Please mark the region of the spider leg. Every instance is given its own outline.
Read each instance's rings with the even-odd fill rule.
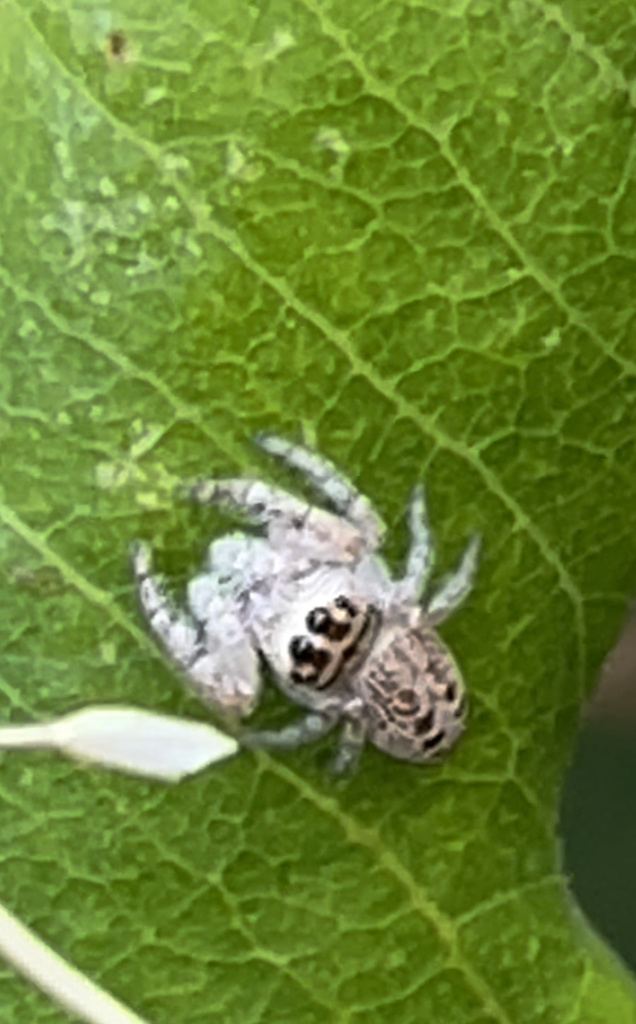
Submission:
[[[333,772],[338,775],[351,774],[357,766],[366,738],[366,725],[361,719],[347,719],[344,726],[340,739],[338,751],[332,765]]]
[[[286,492],[255,479],[231,478],[215,480],[199,479],[182,485],[182,489],[194,501],[202,505],[213,504],[237,513],[256,525],[267,526],[273,523],[279,523],[298,528],[303,525],[311,510],[311,505],[294,497]]]
[[[339,714],[331,714],[312,711],[299,720],[279,730],[265,730],[248,733],[241,737],[239,742],[244,747],[252,749],[264,748],[281,749],[294,749],[302,745],[311,743],[323,737],[335,726],[339,718]]]
[[[346,477],[342,475],[331,461],[302,446],[293,444],[274,435],[263,434],[256,437],[256,442],[262,450],[275,457],[280,459],[289,466],[305,474],[314,487],[335,507],[337,511],[360,531],[368,547],[373,550],[379,546],[386,531],[386,527],[368,499],[362,495]]]
[[[419,484],[414,490],[409,507],[409,527],[411,539],[404,578],[397,584],[398,600],[412,602],[417,601],[426,587],[434,562],[434,550],[427,517],[425,497],[423,485]]]
[[[472,589],[474,585],[481,539],[479,535],[475,535],[467,546],[457,570],[447,578],[441,587],[428,603],[426,609],[429,619],[433,625],[437,625],[446,619],[465,598]]]
[[[308,540],[312,555],[317,556],[322,552],[325,559],[335,557],[344,562],[358,558],[367,545],[361,531],[351,523],[325,510],[298,499],[284,491],[257,480],[236,478],[220,480],[199,480],[185,486],[187,492],[193,500],[202,504],[215,504],[240,513],[254,524],[267,527],[269,540],[276,547],[302,546]]]
[[[226,714],[248,715],[253,709],[260,693],[262,685],[259,675],[257,658],[230,604],[220,602],[216,615],[209,608],[205,624],[186,612],[178,610],[166,593],[161,582],[151,571],[151,556],[149,547],[141,542],[132,546],[131,558],[141,606],[152,630],[166,652],[181,670],[188,686],[203,702]]]

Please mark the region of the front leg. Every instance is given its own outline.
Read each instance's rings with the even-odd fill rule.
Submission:
[[[336,724],[339,718],[339,714],[333,713],[320,713],[312,711],[296,722],[279,730],[266,730],[247,733],[239,739],[241,746],[251,749],[294,749],[302,745],[308,744],[318,740],[328,733]]]
[[[261,683],[256,656],[233,613],[231,607],[224,605],[217,616],[212,616],[204,623],[177,609],[166,593],[161,582],[151,571],[151,556],[149,547],[141,542],[132,546],[131,557],[141,605],[152,630],[169,656],[181,670],[187,684],[201,700],[223,714],[246,716],[253,710],[261,690]]]

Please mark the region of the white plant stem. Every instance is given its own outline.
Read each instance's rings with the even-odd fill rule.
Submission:
[[[55,952],[5,908],[0,905],[0,953],[16,971],[26,977],[74,1017],[89,1024],[150,1024],[89,979]]]

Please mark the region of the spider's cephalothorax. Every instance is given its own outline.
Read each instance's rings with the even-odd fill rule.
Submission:
[[[478,539],[471,540],[457,569],[428,601],[422,597],[432,566],[433,552],[421,487],[415,491],[410,508],[411,545],[404,578],[395,582],[377,552],[386,529],[372,506],[332,464],[311,451],[272,436],[259,438],[261,448],[303,472],[338,512],[338,516],[259,481],[240,479],[198,481],[187,489],[194,501],[223,505],[266,529],[263,539],[233,532],[210,545],[206,570],[188,585],[188,612],[178,612],[151,571],[149,550],[145,544],[135,544],[133,560],[142,606],[152,628],[199,697],[225,714],[248,715],[256,707],[262,686],[258,655],[266,659],[283,694],[308,711],[302,720],[279,731],[246,733],[243,746],[290,748],[319,738],[339,721],[345,722],[335,769],[351,769],[365,740],[398,759],[419,763],[436,760],[453,745],[463,730],[465,705],[462,680],[453,659],[434,631],[471,590],[477,561]]]

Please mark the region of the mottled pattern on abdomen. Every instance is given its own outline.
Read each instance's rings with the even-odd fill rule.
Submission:
[[[461,677],[450,654],[432,629],[411,630],[405,632],[399,643],[391,643],[375,657],[371,656],[363,671],[358,689],[366,706],[368,738],[376,747],[399,759],[420,763],[435,760],[455,743],[463,730],[464,701]]]

